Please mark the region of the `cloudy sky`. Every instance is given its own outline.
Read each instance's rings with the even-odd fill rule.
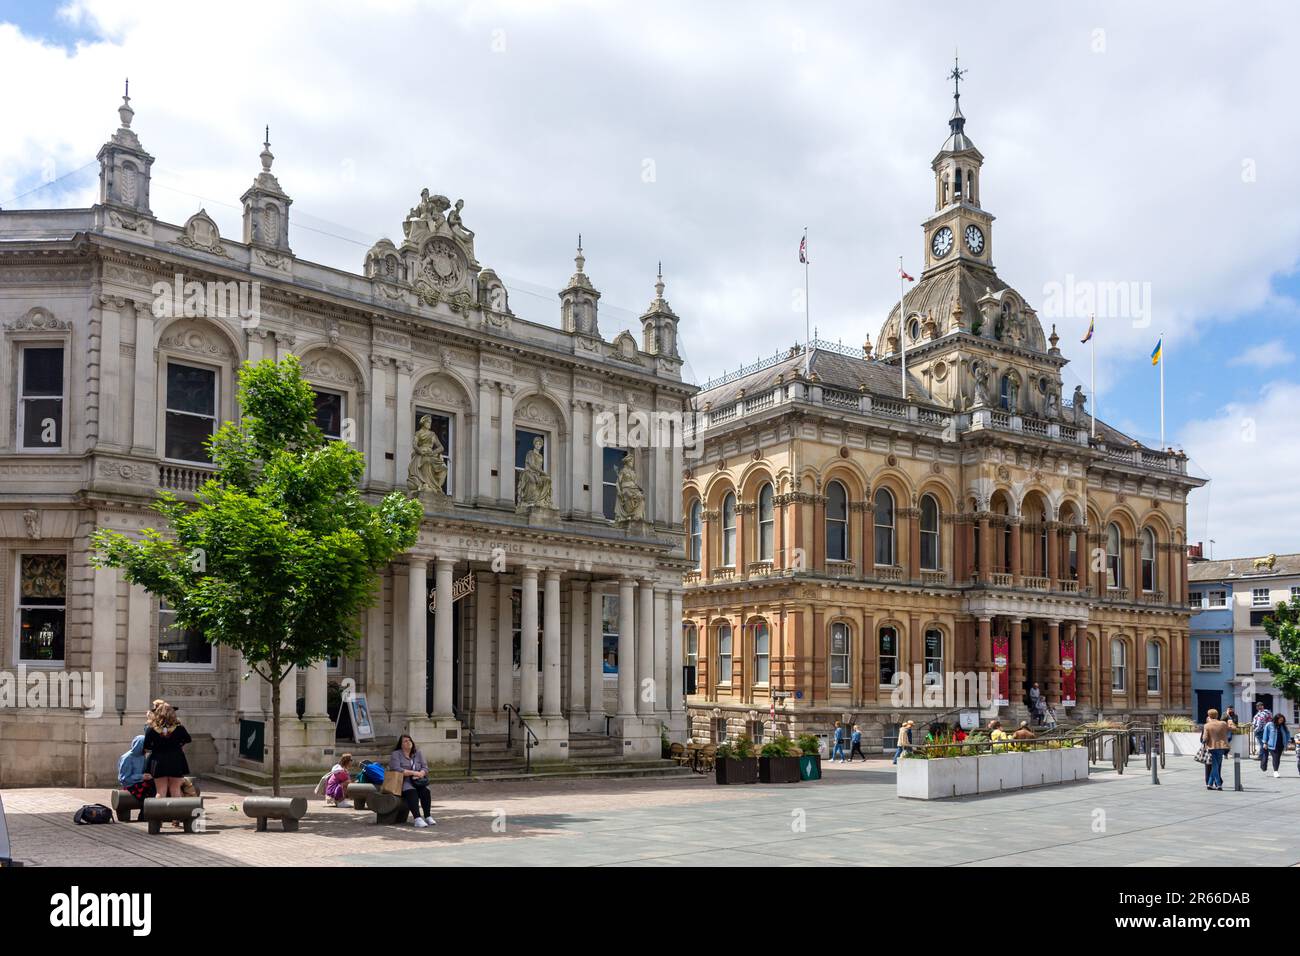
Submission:
[[[1300,326],[1300,136],[1295,118],[1294,50],[1300,49],[1300,11],[1293,3],[1251,4],[1248,13],[1219,3],[745,4],[554,2],[191,3],[89,0],[61,5],[0,2],[0,70],[8,117],[0,148],[0,207],[86,206],[95,197],[95,152],[114,127],[123,77],[130,76],[136,130],[155,157],[153,210],[177,223],[203,205],[228,235],[239,235],[238,198],[257,172],[263,125],[269,123],[279,180],[293,198],[291,241],[297,254],[356,272],[375,239],[396,236],[421,187],[462,198],[480,259],[506,278],[516,312],[536,321],[558,324],[556,292],[568,277],[581,231],[607,337],[630,325],[651,297],[656,262],[662,261],[692,379],[700,382],[803,338],[798,237],[809,228],[811,318],[821,337],[856,344],[877,332],[897,293],[897,256],[914,272],[921,265],[921,221],[933,210],[931,160],[946,135],[953,49],[960,48],[967,131],[985,156],[981,203],[994,214],[994,264],[1062,334],[1068,389],[1088,381],[1085,299],[1058,295],[1109,286],[1129,292],[1127,306],[1099,309],[1097,348],[1099,414],[1149,444],[1159,444],[1157,376],[1148,356],[1162,331],[1166,348],[1166,443],[1186,450],[1211,484],[1192,498],[1189,539],[1215,541],[1215,557],[1300,550],[1300,375],[1296,368]]]

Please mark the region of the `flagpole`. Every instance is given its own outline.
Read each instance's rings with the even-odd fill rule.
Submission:
[[[807,238],[808,230],[805,226],[804,241],[804,254],[803,256],[805,268],[805,319],[806,323],[805,336],[806,343],[811,343],[810,333],[809,302],[809,281],[808,277],[809,261]]]
[[[907,400],[906,344],[906,331],[905,326],[906,318],[904,305],[905,297],[905,283],[903,267],[903,257],[899,256],[900,303],[898,332],[901,352],[901,397],[903,401]]]
[[[1165,364],[1163,350],[1163,330],[1160,335],[1158,359],[1159,369],[1160,407],[1160,419],[1161,451],[1165,451],[1165,431],[1164,372]]]
[[[1097,399],[1095,381],[1095,333],[1090,339],[1090,386],[1092,402],[1092,412],[1090,430],[1090,437],[1095,440],[1096,432],[1096,421]],[[1095,332],[1095,314],[1090,314],[1090,328]]]

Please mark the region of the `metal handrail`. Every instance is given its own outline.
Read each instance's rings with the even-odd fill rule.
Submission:
[[[540,739],[523,718],[519,710],[510,704],[505,704],[502,709],[509,713],[513,713],[515,718],[528,735],[525,739],[526,761],[526,772],[531,773],[531,750],[535,744],[540,744]],[[510,724],[509,719],[507,724],[508,732],[508,746],[512,746],[512,738],[510,732]]]

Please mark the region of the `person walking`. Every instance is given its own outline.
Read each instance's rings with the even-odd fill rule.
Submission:
[[[1281,713],[1277,713],[1266,727],[1262,738],[1261,755],[1261,767],[1267,771],[1267,764],[1270,754],[1272,758],[1273,774],[1275,778],[1280,777],[1279,768],[1281,759],[1292,736],[1287,726],[1285,716]]]
[[[895,753],[892,762],[896,765],[901,754],[911,751],[913,740],[913,734],[912,729],[915,723],[911,720],[907,720],[900,726]]]
[[[182,796],[182,780],[190,772],[183,748],[192,741],[186,729],[179,721],[174,707],[163,699],[155,699],[146,718],[147,727],[142,749],[149,752],[148,768],[153,778],[157,796],[161,798]]]
[[[1055,730],[1058,722],[1054,711],[1049,702],[1043,697],[1044,717],[1044,722],[1046,727],[1049,732]]]
[[[1263,702],[1257,701],[1255,713],[1252,719],[1252,729],[1258,752],[1263,750],[1263,736],[1265,727],[1272,721],[1272,714]],[[1265,769],[1261,764],[1261,770]]]
[[[854,756],[861,756],[865,763],[866,758],[861,748],[861,744],[862,736],[860,726],[855,724],[852,729],[851,740],[851,750],[848,761],[852,762]]]
[[[388,772],[400,774],[403,778],[401,795],[413,817],[412,825],[418,829],[437,825],[431,814],[431,794],[429,788],[427,762],[408,734],[401,734],[389,761]]]
[[[833,743],[832,762],[838,761],[845,762],[844,743],[844,728],[840,721],[836,721],[834,726]]]
[[[1231,729],[1227,723],[1219,719],[1218,709],[1210,708],[1207,713],[1200,740],[1209,753],[1210,761],[1206,789],[1219,791],[1223,790],[1222,765],[1224,755],[1228,752],[1231,735]]]

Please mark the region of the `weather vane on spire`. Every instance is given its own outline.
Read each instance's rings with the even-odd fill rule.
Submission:
[[[955,50],[954,59],[954,68],[946,77],[954,81],[954,98],[957,102],[960,97],[959,85],[961,80],[968,71],[960,69],[958,57]]]

